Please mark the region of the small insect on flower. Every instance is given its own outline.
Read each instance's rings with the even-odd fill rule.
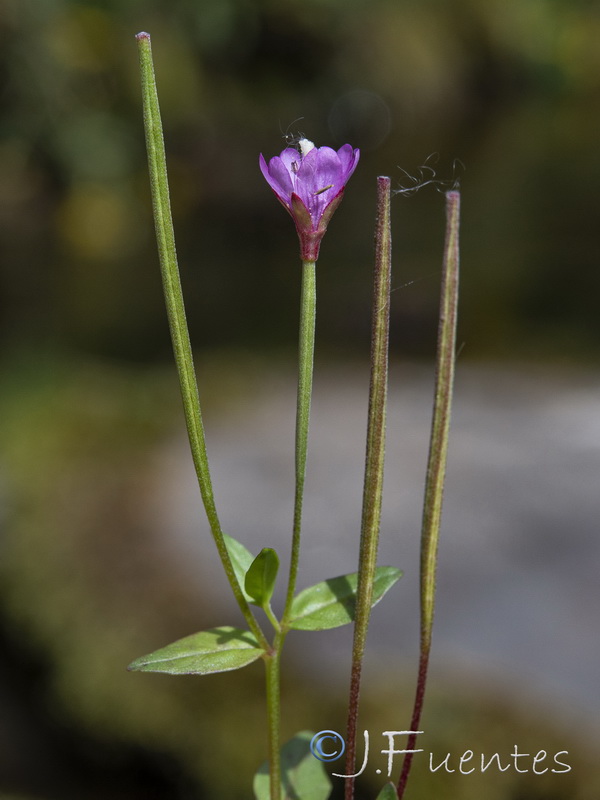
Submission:
[[[307,155],[309,151],[315,148],[314,143],[309,140],[305,138],[301,138],[298,144],[301,154],[303,158]]]
[[[354,172],[360,156],[359,150],[348,144],[343,145],[337,152],[329,147],[316,147],[312,141],[303,138],[298,143],[298,149],[289,147],[267,162],[261,153],[259,160],[260,167],[263,175],[279,200],[293,218],[300,241],[301,259],[307,261],[316,261],[322,237],[332,216],[342,199],[346,183]]]

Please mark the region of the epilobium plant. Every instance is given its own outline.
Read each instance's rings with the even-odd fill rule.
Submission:
[[[214,500],[199,399],[176,256],[162,131],[149,34],[138,33],[146,138],[157,241],[167,310],[193,460],[211,532],[228,580],[246,624],[246,629],[225,625],[188,636],[131,663],[130,670],[190,675],[200,675],[235,670],[262,659],[266,669],[267,759],[254,776],[253,789],[256,800],[328,800],[332,785],[310,731],[302,731],[281,748],[280,737],[280,663],[285,640],[290,631],[325,630],[355,622],[347,743],[346,798],[353,798],[356,727],[361,669],[371,609],[402,576],[398,568],[376,566],[382,494],[385,439],[391,251],[389,178],[377,178],[378,216],[376,242],[370,392],[363,505],[358,573],[334,577],[296,592],[301,539],[302,513],[312,387],[316,297],[316,266],[321,241],[359,159],[359,151],[347,143],[336,151],[301,138],[298,149],[289,147],[267,163],[261,154],[259,162],[263,175],[294,221],[299,238],[302,274],[295,454],[295,493],[290,562],[285,603],[281,616],[270,605],[279,571],[279,557],[274,549],[265,547],[254,557],[243,543],[223,533]],[[453,364],[458,264],[458,196],[455,191],[449,222],[438,358],[438,375],[423,528],[422,597],[422,654],[413,722],[420,718],[429,655],[435,583],[435,564],[448,431]],[[401,789],[388,782],[378,796],[379,800],[401,796]],[[265,633],[252,608],[262,608],[272,628]],[[405,784],[410,761],[403,771],[402,788]]]

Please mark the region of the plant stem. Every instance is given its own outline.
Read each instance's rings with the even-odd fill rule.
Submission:
[[[270,781],[270,800],[280,800],[281,794],[280,732],[280,661],[284,635],[277,633],[275,639],[272,654],[265,657],[266,667],[266,691],[268,722],[268,757]]]
[[[274,629],[276,633],[281,633],[281,626],[271,607],[270,603],[262,607],[267,617]]]
[[[295,491],[292,544],[287,594],[284,613],[282,619],[282,628],[286,626],[296,588],[299,559],[302,513],[306,466],[308,437],[313,377],[316,305],[316,263],[312,261],[302,261],[302,280],[299,339],[299,365],[295,445]]]
[[[431,645],[435,601],[437,558],[445,476],[455,367],[456,333],[459,275],[459,239],[460,195],[457,190],[446,193],[446,216],[447,220],[439,320],[434,404],[425,491],[421,539],[420,592],[420,653],[417,684],[410,730],[416,732],[419,726],[423,707]],[[405,756],[397,790],[398,799],[402,800],[410,772],[413,754],[409,751]],[[415,749],[416,733],[409,735],[406,749],[410,751]]]
[[[143,32],[136,36],[139,48],[143,98],[144,121],[154,217],[164,293],[174,353],[180,384],[188,436],[203,503],[215,543],[229,582],[244,618],[261,646],[268,651],[270,647],[244,596],[234,571],[224,539],[216,509],[208,462],[202,417],[177,260],[169,194],[166,161],[160,112],[153,65],[150,35]]]
[[[291,558],[285,607],[280,625],[275,619],[270,608],[265,610],[276,631],[272,652],[265,658],[267,670],[267,699],[269,746],[270,800],[280,800],[281,786],[280,745],[280,667],[281,653],[288,630],[287,624],[296,587],[299,559],[302,513],[313,376],[316,307],[316,262],[303,260],[299,334],[299,361],[295,445],[295,491]]]
[[[270,800],[280,800],[281,786],[280,747],[280,667],[281,653],[287,633],[287,622],[295,592],[299,559],[302,513],[313,375],[316,307],[316,262],[303,260],[299,334],[299,361],[295,445],[295,491],[292,544],[288,585],[285,607],[280,626],[272,619],[276,632],[271,655],[266,658],[267,674],[267,694],[269,745]]]
[[[356,738],[362,665],[372,604],[373,583],[376,566],[380,525],[384,467],[388,368],[391,264],[390,181],[389,177],[378,177],[377,182],[377,221],[372,322],[371,369],[368,423],[358,577],[346,745],[347,749],[346,774],[351,775],[355,773]],[[352,800],[354,794],[354,778],[348,777],[345,783],[345,799]]]

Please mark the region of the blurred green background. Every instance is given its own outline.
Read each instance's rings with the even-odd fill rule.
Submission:
[[[361,161],[321,248],[319,277],[319,352],[344,359],[365,358],[368,348],[375,175],[389,174],[399,189],[427,163],[443,181],[458,177],[463,191],[461,322],[462,359],[540,360],[553,365],[595,362],[600,348],[598,211],[600,188],[600,5],[588,0],[420,0],[6,0],[0,6],[0,262],[2,585],[0,693],[7,711],[0,727],[0,797],[61,798],[177,798],[248,797],[248,778],[262,754],[261,674],[215,677],[206,690],[195,682],[122,675],[122,666],[142,652],[213,621],[194,591],[161,564],[161,547],[149,540],[140,508],[148,494],[148,467],[156,446],[181,426],[155,250],[145,158],[135,32],[151,32],[163,116],[178,247],[194,348],[216,382],[207,407],[221,408],[227,395],[241,390],[230,367],[247,377],[256,365],[294,353],[299,266],[295,232],[258,171],[258,152],[275,156],[295,134],[338,147],[346,141],[361,148]],[[395,258],[392,346],[394,358],[431,358],[434,344],[444,199],[431,187],[394,200]],[[560,787],[519,777],[459,782],[450,794],[457,800],[590,800],[598,796],[587,754],[580,748],[581,764]],[[432,700],[449,738],[464,724],[506,750],[506,732],[529,729],[506,705],[485,697],[473,705]],[[290,678],[289,713],[329,701],[331,724],[342,719],[341,700],[325,698]],[[250,729],[257,733],[232,756],[232,730]],[[426,774],[415,781],[412,798],[432,797]]]
[[[193,336],[200,346],[275,347],[294,342],[295,332],[288,310],[296,295],[294,231],[274,203],[257,168],[258,152],[273,156],[285,145],[283,134],[301,132],[318,143],[350,143],[363,149],[360,165],[322,254],[320,305],[328,324],[320,335],[332,348],[364,348],[364,330],[355,320],[365,304],[373,220],[374,175],[389,173],[398,185],[436,152],[439,178],[452,178],[454,159],[464,189],[462,327],[468,355],[579,357],[596,354],[600,339],[596,301],[599,291],[597,224],[600,64],[598,3],[573,0],[480,1],[318,0],[279,2],[236,0],[69,2],[62,0],[7,1],[1,15],[2,144],[0,209],[3,235],[2,336],[5,346],[35,342],[111,358],[153,361],[168,350],[156,269],[142,134],[135,31],[151,31],[163,112],[179,250],[187,287]],[[434,191],[420,196],[396,199],[396,284],[418,281],[397,295],[394,314],[399,354],[430,353],[443,205]]]

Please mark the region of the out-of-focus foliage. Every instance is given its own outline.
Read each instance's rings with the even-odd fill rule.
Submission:
[[[150,358],[167,350],[150,217],[134,34],[144,28],[152,33],[168,152],[177,231],[194,339],[203,346],[290,343],[295,335],[287,304],[296,299],[296,242],[292,226],[263,183],[256,164],[259,150],[271,156],[284,145],[284,136],[302,132],[319,143],[351,142],[364,150],[361,163],[323,247],[320,304],[328,324],[321,334],[333,346],[362,346],[366,329],[354,321],[368,304],[375,174],[388,173],[401,182],[400,166],[413,174],[431,153],[439,152],[439,178],[452,178],[452,161],[458,157],[464,193],[462,331],[470,353],[557,354],[594,351],[600,344],[595,303],[599,288],[596,224],[600,162],[596,145],[600,110],[600,12],[596,4],[579,0],[293,0],[282,4],[273,0],[79,0],[5,0],[0,11],[0,68],[2,115],[0,130],[0,222],[3,240],[2,285],[3,339],[45,339],[104,354]],[[442,199],[426,189],[419,197],[395,200],[397,283],[417,282],[397,293],[393,315],[398,351],[413,354],[430,351],[443,220]]]
[[[33,718],[32,730],[9,743],[18,755],[10,770],[30,789],[49,790],[49,796],[103,798],[110,797],[144,798],[165,797],[166,785],[183,787],[186,770],[197,789],[205,785],[212,797],[217,783],[233,798],[240,780],[213,753],[227,751],[233,712],[243,714],[233,725],[252,730],[252,720],[262,716],[262,671],[256,667],[237,681],[222,682],[221,676],[207,678],[202,687],[192,680],[166,681],[149,687],[146,677],[125,672],[132,657],[172,638],[211,626],[220,610],[202,603],[202,579],[194,586],[184,579],[143,522],[153,496],[152,449],[168,430],[168,421],[180,408],[159,373],[37,362],[31,370],[26,367],[1,387],[3,425],[3,487],[12,500],[4,521],[1,596],[12,652],[38,663],[37,673],[29,676],[29,701],[22,711]],[[250,776],[263,756],[259,742],[254,738],[241,752],[238,766]],[[154,765],[136,765],[132,757],[136,748],[157,754]],[[3,753],[0,762],[0,793],[6,784],[10,760]],[[56,738],[63,737],[62,747],[56,747],[45,716],[55,718]],[[142,774],[153,774],[154,783],[143,792]],[[222,613],[229,619],[235,614],[225,601]]]

